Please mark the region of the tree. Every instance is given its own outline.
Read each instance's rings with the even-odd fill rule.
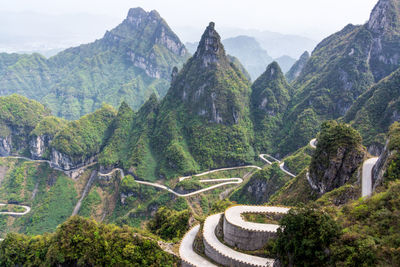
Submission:
[[[313,207],[301,207],[292,209],[281,219],[281,226],[277,232],[277,238],[274,245],[274,250],[284,266],[325,266],[329,263],[330,254],[329,245],[339,237],[340,233],[340,229],[338,225],[328,214]]]

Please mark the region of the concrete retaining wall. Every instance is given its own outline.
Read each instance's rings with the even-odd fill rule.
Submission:
[[[276,237],[276,232],[269,232],[255,231],[247,230],[238,226],[232,224],[227,221],[224,216],[223,228],[224,236],[224,240],[229,246],[236,247],[240,249],[249,251],[254,250],[261,249],[267,242],[271,238]]]
[[[204,244],[205,248],[205,253],[207,257],[222,265],[226,266],[245,267],[249,267],[249,264],[244,263],[231,258],[220,253],[209,244],[206,240],[207,239],[203,239]]]

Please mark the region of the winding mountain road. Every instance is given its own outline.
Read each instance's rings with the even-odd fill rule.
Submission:
[[[315,138],[311,140],[310,140],[309,144],[312,148],[316,149],[317,141],[317,139]]]
[[[284,162],[282,162],[279,160],[268,154],[260,154],[259,157],[265,162],[270,165],[271,165],[274,163],[265,158],[265,156],[266,156],[270,158],[279,163],[279,166],[282,171],[288,175],[292,177],[296,177],[296,175],[288,171],[284,168]]]
[[[47,160],[37,160],[21,156],[3,156],[0,158],[18,159],[22,159],[28,161],[36,162],[41,163],[48,163],[49,167],[55,170],[64,172],[77,171],[87,168],[96,164],[97,164],[97,162],[93,162],[86,165],[80,167],[67,170],[62,169],[55,166],[54,165],[51,161]]]
[[[218,224],[222,214],[216,214],[208,217],[207,218],[204,224],[203,231],[203,235],[204,241],[212,247],[219,254],[231,259],[236,262],[241,262],[249,266],[265,266],[272,267],[274,263],[274,259],[258,257],[259,256],[254,256],[247,254],[239,252],[231,248],[220,242],[215,233],[215,230]]]
[[[179,249],[179,254],[183,262],[190,266],[203,267],[217,267],[217,265],[215,265],[210,262],[198,254],[193,250],[193,244],[200,227],[200,225],[196,225],[196,226],[191,229],[191,230],[187,232],[181,242]],[[185,264],[182,265],[185,266]]]
[[[167,187],[167,186],[156,183],[148,182],[144,181],[136,180],[135,181],[140,184],[151,186],[161,189],[165,190],[177,196],[182,197],[187,197],[202,193],[216,188],[231,184],[239,184],[243,182],[243,178],[222,178],[218,179],[206,179],[200,180],[198,181],[202,183],[217,182],[224,182],[205,188],[192,192],[186,194],[182,194],[175,191]],[[124,178],[124,172],[121,168],[118,168],[114,169],[108,173],[99,173],[100,176],[109,176],[113,174],[114,172],[118,171],[121,173],[121,177]],[[215,170],[211,172],[214,172],[218,170]]]
[[[17,216],[21,216],[25,215],[30,212],[31,208],[29,206],[21,205],[13,204],[16,206],[18,206],[23,208],[26,210],[23,212],[4,212],[0,211],[0,214],[6,215]],[[0,203],[0,207],[3,206],[7,205],[9,204]]]
[[[279,225],[275,224],[254,223],[254,222],[245,221],[241,215],[241,214],[246,213],[273,213],[286,214],[290,209],[290,208],[271,206],[251,206],[239,205],[228,208],[225,212],[225,217],[227,221],[232,224],[241,228],[251,231],[274,232],[279,228]]]
[[[194,177],[199,177],[212,173],[223,171],[232,170],[248,168],[254,168],[258,170],[260,170],[263,168],[253,165],[247,165],[245,166],[233,167],[227,168],[223,168],[207,171],[199,174],[191,175],[193,176],[188,176],[180,177],[179,180],[180,182],[186,179],[188,179]]]

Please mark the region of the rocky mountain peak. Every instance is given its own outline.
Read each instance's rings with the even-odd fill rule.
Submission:
[[[215,23],[211,21],[202,36],[196,52],[193,58],[201,59],[203,62],[203,66],[206,67],[211,64],[216,63],[221,59],[226,57],[225,51],[223,46],[221,42],[221,38],[215,29]]]
[[[283,74],[281,69],[279,65],[276,61],[275,61],[268,65],[265,73],[270,80],[273,80],[277,78],[283,77]]]
[[[294,81],[297,77],[299,77],[307,62],[310,57],[310,55],[308,51],[305,51],[295,63],[287,73],[286,76],[286,77],[289,83],[290,82]]]
[[[394,30],[399,32],[400,20],[400,0],[380,0],[376,5],[371,13],[370,18],[367,24],[368,29],[377,34],[386,32]]]
[[[148,15],[148,13],[143,9],[139,7],[135,8],[131,8],[128,12],[128,14],[126,20],[126,21],[133,25],[134,25],[137,27],[145,20]]]

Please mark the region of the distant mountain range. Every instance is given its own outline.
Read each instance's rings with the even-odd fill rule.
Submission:
[[[146,12],[140,8],[130,9],[126,19],[115,28],[105,33],[104,37],[91,43],[67,49],[48,59],[38,54],[26,55],[0,53],[0,95],[7,95],[13,93],[17,93],[39,101],[49,107],[55,115],[70,119],[76,119],[99,108],[104,101],[116,107],[125,99],[133,109],[139,108],[153,92],[160,97],[164,96],[168,88],[173,67],[182,66],[189,56],[184,46],[156,11]]]

